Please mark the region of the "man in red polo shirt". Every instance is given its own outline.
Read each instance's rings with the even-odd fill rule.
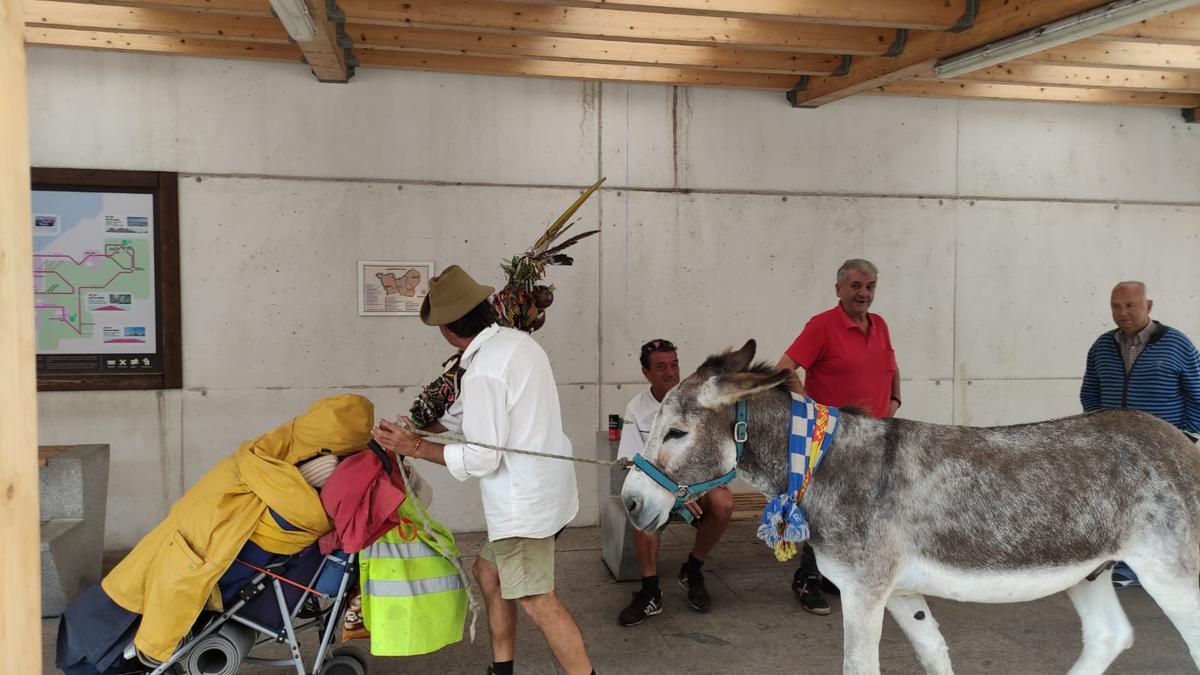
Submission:
[[[820,403],[835,407],[857,406],[875,417],[892,417],[900,405],[900,376],[887,325],[879,315],[867,312],[874,298],[878,272],[871,262],[861,259],[849,259],[837,271],[835,290],[839,300],[836,307],[812,317],[781,359],[776,367],[793,371],[804,370],[803,386],[797,377],[793,388]],[[804,545],[800,566],[794,577],[792,589],[803,608],[815,614],[829,615],[830,609],[821,592],[821,579],[811,547]]]

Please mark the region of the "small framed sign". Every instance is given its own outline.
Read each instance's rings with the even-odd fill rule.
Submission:
[[[363,316],[417,316],[429,289],[429,281],[434,273],[434,264],[429,262],[358,261],[358,315]]]

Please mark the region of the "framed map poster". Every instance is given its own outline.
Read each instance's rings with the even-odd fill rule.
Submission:
[[[408,262],[358,261],[358,312],[360,316],[417,316],[429,289],[429,281],[434,273],[433,262]]]
[[[36,355],[38,390],[168,389],[182,386],[177,174],[165,172],[53,169],[33,168],[32,175],[33,284],[35,297]]]

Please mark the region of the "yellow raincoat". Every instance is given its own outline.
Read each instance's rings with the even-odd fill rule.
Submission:
[[[104,591],[122,608],[143,615],[134,643],[141,652],[160,661],[169,658],[205,606],[219,610],[222,602],[216,584],[248,540],[273,553],[290,554],[300,551],[333,527],[315,490],[305,482],[295,465],[320,453],[347,454],[366,447],[373,423],[373,404],[359,395],[340,395],[316,401],[306,413],[256,439],[242,444],[237,451],[214,466],[173,506],[168,514],[101,583]],[[269,507],[300,531],[285,531],[268,512]]]

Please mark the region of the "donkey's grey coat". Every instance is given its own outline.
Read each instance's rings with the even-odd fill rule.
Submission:
[[[1200,452],[1179,430],[1151,415],[1121,409],[1039,423],[993,428],[942,426],[901,419],[875,419],[843,410],[835,441],[802,503],[821,570],[841,587],[846,635],[846,672],[878,673],[878,641],[885,604],[908,634],[928,672],[950,673],[948,653],[921,593],[984,602],[1025,600],[1066,589],[1084,621],[1085,650],[1072,673],[1103,672],[1119,652],[1132,643],[1132,632],[1112,590],[1108,570],[1089,582],[1083,578],[1109,560],[1127,560],[1182,634],[1200,665]],[[790,397],[786,374],[762,365],[750,366],[755,347],[751,340],[743,349],[713,357],[670,392],[653,427],[645,455],[681,485],[702,482],[729,470],[734,463],[733,404],[744,397],[749,403],[749,437],[737,471],[770,497],[786,491]],[[632,472],[622,493],[633,524],[645,530],[664,525],[673,498],[640,472]],[[664,441],[671,428],[687,435]]]

